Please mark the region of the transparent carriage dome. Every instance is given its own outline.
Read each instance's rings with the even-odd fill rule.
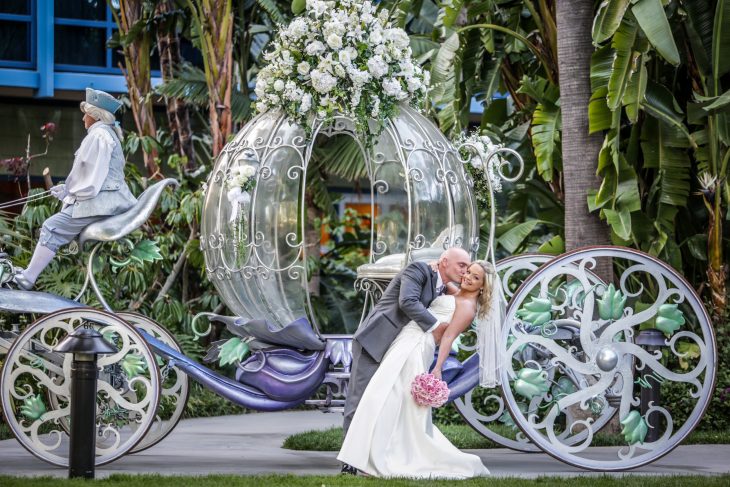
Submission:
[[[318,332],[352,332],[358,325],[357,318],[335,330],[320,326],[328,319],[315,309],[317,289],[306,266],[321,253],[319,220],[312,218],[307,208],[311,203],[311,162],[316,144],[327,138],[347,136],[357,146],[367,179],[355,185],[357,196],[370,209],[368,219],[369,248],[364,257],[371,266],[401,267],[410,261],[435,259],[446,247],[459,246],[474,254],[478,245],[478,223],[471,181],[456,150],[432,122],[410,107],[401,106],[398,114],[373,141],[370,148],[355,132],[353,120],[339,116],[330,124],[315,124],[310,136],[281,111],[268,111],[251,120],[221,152],[207,182],[202,221],[201,247],[204,251],[207,273],[230,311],[246,319],[265,319],[278,328],[305,317]],[[239,192],[231,180],[238,173],[252,175],[253,180]]]

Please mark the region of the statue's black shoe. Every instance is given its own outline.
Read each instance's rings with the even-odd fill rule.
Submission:
[[[344,474],[356,476],[357,474],[357,469],[349,464],[343,463],[341,471],[341,474]]]

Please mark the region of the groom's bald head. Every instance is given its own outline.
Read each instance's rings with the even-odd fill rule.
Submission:
[[[471,262],[470,255],[464,249],[457,247],[453,247],[444,251],[441,255],[438,261],[438,269],[444,283],[451,282],[460,282]]]

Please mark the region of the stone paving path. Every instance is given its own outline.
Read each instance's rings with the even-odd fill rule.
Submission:
[[[128,455],[110,464],[97,468],[96,477],[102,478],[115,473],[137,474],[152,473],[164,475],[253,474],[284,473],[302,475],[331,475],[340,472],[335,452],[307,452],[281,449],[282,441],[292,433],[331,427],[341,424],[341,415],[320,413],[316,411],[288,411],[275,413],[257,413],[244,415],[194,419],[182,421],[168,437],[156,446],[134,455]],[[668,455],[647,466],[634,470],[629,473],[647,475],[673,475],[692,474],[711,475],[730,473],[730,445],[692,445],[679,447]],[[572,467],[541,453],[527,454],[504,449],[470,451],[479,455],[495,477],[514,476],[529,478],[547,475],[569,476],[597,474]],[[23,476],[49,475],[66,478],[68,470],[52,466],[32,456],[15,440],[0,441],[0,474]]]

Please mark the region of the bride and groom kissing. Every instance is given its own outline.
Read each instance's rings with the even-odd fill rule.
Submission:
[[[488,475],[489,471],[477,456],[461,452],[432,424],[431,408],[418,405],[409,393],[414,377],[429,371],[437,344],[440,350],[432,374],[440,379],[442,367],[454,340],[477,319],[477,350],[480,355],[480,384],[492,387],[497,384],[499,363],[497,349],[503,298],[494,266],[486,261],[471,262],[469,254],[461,248],[450,248],[434,263],[412,262],[395,277],[355,333],[352,345],[352,366],[344,414],[343,427],[345,438],[337,458],[344,463],[342,472],[352,474],[361,473],[376,477],[441,478],[465,478]]]

